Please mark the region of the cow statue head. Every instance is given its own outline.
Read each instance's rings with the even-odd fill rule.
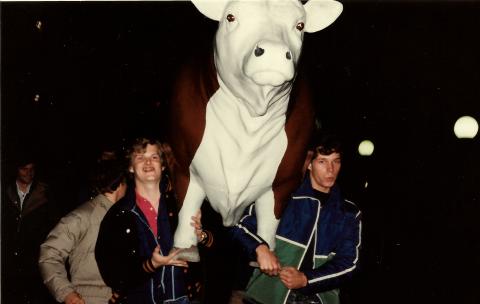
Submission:
[[[221,87],[223,86],[241,102],[245,105],[250,115],[254,117],[263,116],[271,105],[289,93],[295,74],[296,66],[300,56],[304,32],[312,33],[321,30],[335,21],[342,11],[342,4],[333,0],[310,0],[304,5],[297,0],[193,0],[194,4],[201,13],[210,18],[220,22],[215,38],[214,54],[216,67]]]

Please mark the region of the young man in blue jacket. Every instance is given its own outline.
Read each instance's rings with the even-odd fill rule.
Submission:
[[[323,135],[315,139],[312,146],[312,157],[308,164],[306,177],[300,187],[292,194],[278,226],[276,237],[276,247],[274,252],[270,251],[266,242],[256,234],[256,220],[253,205],[247,209],[246,214],[233,229],[234,238],[240,242],[253,260],[257,261],[259,268],[254,273],[247,287],[247,302],[268,304],[285,303],[339,303],[339,288],[352,274],[357,266],[361,241],[361,212],[353,203],[343,198],[336,182],[341,166],[341,145],[335,136]]]

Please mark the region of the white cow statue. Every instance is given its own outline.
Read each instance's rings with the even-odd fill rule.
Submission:
[[[192,0],[200,13],[220,23],[215,37],[213,54],[201,62],[185,66],[176,81],[171,107],[170,140],[176,159],[174,177],[175,190],[182,205],[179,215],[179,223],[174,236],[174,248],[186,248],[183,258],[192,261],[198,260],[197,241],[195,231],[189,223],[206,198],[216,212],[221,214],[225,226],[235,225],[248,205],[255,201],[258,224],[257,231],[273,251],[275,234],[284,203],[290,194],[300,183],[309,138],[314,122],[314,111],[306,85],[297,75],[296,68],[300,56],[304,32],[316,32],[330,25],[341,13],[343,5],[333,0],[311,0],[304,4],[296,0]]]

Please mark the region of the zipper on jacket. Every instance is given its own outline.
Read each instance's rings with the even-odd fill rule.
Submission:
[[[153,278],[151,279],[150,280],[150,285],[151,293],[151,297],[152,303],[156,304],[156,302],[154,298],[154,284],[153,280],[154,282]]]
[[[162,249],[159,243],[158,242],[157,238],[154,233],[150,226],[144,220],[140,215],[140,214],[133,209],[131,209],[131,212],[135,214],[148,229],[151,233],[155,241],[155,242],[159,247],[161,255],[164,256]]]
[[[140,219],[140,220],[148,229],[151,233],[154,239],[156,244],[159,248],[161,254],[163,257],[163,253],[161,247],[158,242],[158,241],[149,225],[144,220],[140,215],[139,213],[135,211],[135,207],[133,207],[130,211],[136,216]],[[154,281],[153,276],[150,280],[151,298],[153,303],[156,304],[154,297],[155,292],[154,287]],[[165,288],[163,282],[163,272],[165,267],[163,267],[162,270],[162,278],[161,280],[163,292],[165,295]],[[173,277],[172,280],[173,282]]]

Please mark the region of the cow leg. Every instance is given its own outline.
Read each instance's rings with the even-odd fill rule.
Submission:
[[[272,251],[275,249],[275,237],[277,228],[279,221],[274,214],[274,198],[273,191],[269,190],[257,199],[255,204],[255,208],[257,219],[257,234],[268,243],[269,246]]]
[[[174,235],[174,248],[183,248],[187,249],[181,252],[177,256],[178,259],[182,259],[193,262],[199,261],[198,251],[196,247],[197,242],[197,238],[194,227],[190,225],[192,221],[191,217],[195,215],[201,207],[202,204],[205,197],[205,193],[199,184],[194,174],[190,174],[190,180],[185,198],[179,213],[178,225]]]

